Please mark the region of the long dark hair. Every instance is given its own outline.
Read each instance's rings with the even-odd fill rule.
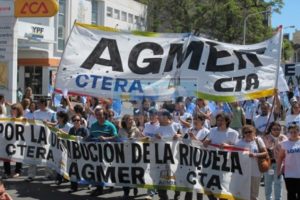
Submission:
[[[274,121],[272,122],[271,122],[268,128],[266,133],[264,134],[266,135],[270,134],[272,130],[272,129],[274,126],[278,126],[281,127],[281,124],[279,122],[275,121]]]

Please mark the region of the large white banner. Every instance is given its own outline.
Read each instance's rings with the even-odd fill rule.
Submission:
[[[147,97],[167,99],[173,96],[184,95],[195,95],[203,98],[220,101],[232,101],[255,98],[273,94],[277,73],[277,68],[279,63],[281,38],[279,32],[270,39],[261,43],[246,46],[223,43],[188,34],[129,33],[108,31],[102,27],[76,23],[70,36],[59,67],[56,82],[56,92],[67,91],[81,95],[102,96],[120,98],[133,98]]]
[[[289,63],[291,64],[286,64],[282,66],[284,73],[284,75],[288,85],[291,86],[298,86],[299,88],[300,82],[300,63]]]
[[[8,159],[29,164],[39,164],[46,165],[54,169],[68,179],[75,181],[84,180],[95,184],[129,186],[187,191],[195,190],[206,193],[214,193],[216,196],[228,199],[250,199],[251,166],[249,156],[247,151],[235,148],[225,150],[221,150],[214,147],[205,148],[199,143],[193,143],[189,140],[175,141],[124,141],[110,142],[82,141],[81,138],[72,136],[57,132],[57,130],[51,129],[36,121],[31,121],[11,119],[0,119],[0,158]]]

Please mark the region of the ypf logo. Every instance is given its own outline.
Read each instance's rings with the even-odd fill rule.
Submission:
[[[49,17],[53,16],[57,13],[59,9],[58,4],[56,0],[16,0],[15,3],[15,16],[18,17]]]

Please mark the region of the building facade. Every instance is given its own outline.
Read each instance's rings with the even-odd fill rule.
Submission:
[[[298,30],[296,30],[293,34],[293,38],[294,54],[294,60],[297,64],[298,63],[300,62],[300,31]]]
[[[132,0],[124,0],[120,1],[116,0],[59,0],[59,11],[56,16],[48,18],[19,18],[17,22],[18,52],[18,88],[24,91],[26,87],[32,87],[34,95],[50,95],[55,81],[56,72],[69,34],[75,21],[85,23],[106,26],[126,31],[133,30],[146,30],[147,6]]]

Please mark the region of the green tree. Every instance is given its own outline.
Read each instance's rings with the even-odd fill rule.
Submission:
[[[293,46],[291,42],[287,39],[285,39],[283,40],[282,55],[282,60],[284,61],[288,60],[293,56],[294,52]]]
[[[224,42],[237,43],[241,44],[243,39],[243,23],[246,16],[250,14],[264,11],[271,7],[274,12],[279,12],[283,5],[283,0],[271,0],[267,1],[259,0],[140,0],[138,1],[148,5],[148,30],[156,32],[194,32],[206,35],[208,37]],[[264,40],[272,35],[272,28],[267,25],[266,15],[260,14],[250,16],[247,22],[246,39],[247,43],[256,43]]]

